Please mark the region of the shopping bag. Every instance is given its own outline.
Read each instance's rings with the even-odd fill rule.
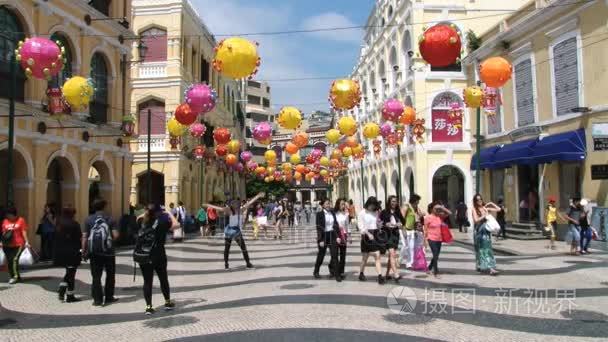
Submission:
[[[29,266],[33,265],[35,261],[34,256],[30,248],[25,248],[21,254],[19,258],[19,265],[22,266]]]
[[[419,245],[415,247],[414,260],[414,264],[412,265],[412,269],[418,271],[428,271],[428,270],[425,253],[424,250],[424,246]]]
[[[3,266],[6,262],[6,257],[4,252],[1,248],[0,251],[0,266]]]
[[[173,230],[173,240],[182,240],[184,236],[183,229],[184,228],[177,228]]]
[[[453,236],[447,224],[442,224],[441,226],[441,230],[442,242],[450,244],[449,243],[453,242]]]
[[[594,227],[590,227],[591,229],[592,234],[592,238],[593,240],[597,240],[599,239],[599,235],[597,231]],[[0,265],[2,264],[0,261]]]

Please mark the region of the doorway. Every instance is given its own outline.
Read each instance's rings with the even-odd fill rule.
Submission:
[[[434,174],[432,184],[433,201],[441,201],[445,206],[451,210],[454,210],[459,201],[464,200],[464,176],[458,168],[450,165],[445,165],[438,169]]]
[[[539,178],[538,165],[518,165],[517,168],[518,184],[519,206],[519,222],[536,222],[539,218],[539,199],[538,194]]]

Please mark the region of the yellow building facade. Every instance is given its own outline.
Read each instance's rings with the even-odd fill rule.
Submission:
[[[479,79],[478,68],[480,61],[492,56],[502,56],[513,64],[513,77],[500,91],[502,101],[494,118],[482,114],[480,124],[482,137],[480,165],[481,191],[488,201],[504,197],[508,211],[507,220],[516,224],[533,225],[544,222],[544,208],[549,196],[556,197],[559,209],[566,210],[571,197],[579,195],[604,207],[608,205],[608,144],[608,101],[604,93],[608,85],[608,62],[606,55],[608,48],[608,3],[604,1],[588,1],[574,4],[570,1],[555,1],[547,8],[545,2],[531,1],[520,11],[513,14],[481,36],[482,45],[465,59],[470,85]],[[470,131],[476,130],[475,115],[471,112]],[[470,168],[475,169],[475,157]]]
[[[131,99],[131,112],[135,114],[139,137],[133,145],[134,157],[131,184],[131,204],[145,204],[147,195],[147,115],[149,109],[152,113],[151,138],[152,200],[166,205],[183,201],[187,209],[191,212],[199,207],[201,203],[231,197],[244,197],[244,180],[238,175],[228,171],[214,156],[212,129],[225,126],[231,130],[233,138],[241,141],[243,146],[244,114],[242,96],[244,92],[242,82],[227,79],[219,75],[211,66],[214,55],[214,48],[217,43],[190,2],[186,0],[133,0],[133,30],[141,40],[132,42],[133,54],[137,56],[141,41],[146,47],[146,56],[138,56],[130,68],[132,80]],[[207,127],[207,134],[201,139],[195,139],[186,134],[177,148],[172,148],[165,122],[172,117],[176,107],[184,102],[184,93],[190,84],[207,83],[217,91],[219,97],[216,108],[202,117],[202,121]],[[206,145],[209,156],[202,161],[197,161],[188,153],[199,144]]]
[[[22,69],[18,65],[15,92],[15,144],[13,157],[14,201],[20,215],[24,216],[30,225],[30,241],[37,245],[36,228],[42,215],[45,204],[52,203],[57,207],[72,206],[77,210],[77,219],[81,221],[88,215],[91,202],[96,198],[104,198],[109,202],[108,211],[117,220],[128,208],[128,194],[130,174],[130,154],[120,129],[122,119],[131,102],[127,95],[129,80],[121,68],[121,61],[129,57],[130,49],[127,42],[120,37],[133,36],[126,22],[109,18],[130,18],[130,0],[96,1],[94,6],[82,1],[0,0],[0,19],[2,23],[0,70],[0,161],[4,166],[8,159],[8,138],[9,90],[11,86],[10,61],[18,41],[27,37],[40,36],[61,41],[66,49],[67,67],[51,81],[26,78]],[[97,89],[88,108],[59,120],[48,115],[46,93],[47,88],[59,87],[70,77],[79,75],[91,79]],[[3,195],[0,204],[6,205],[7,181],[8,174],[5,166],[0,173],[0,191]]]

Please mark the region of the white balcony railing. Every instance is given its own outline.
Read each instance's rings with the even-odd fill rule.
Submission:
[[[151,144],[150,148],[151,152],[154,152],[165,151],[165,137],[163,136],[158,136],[154,137],[155,136],[151,137]],[[138,147],[138,152],[147,152],[148,147],[147,142],[148,144],[148,140],[145,136],[137,139]]]
[[[139,77],[144,79],[149,78],[161,78],[167,76],[167,62],[154,62],[152,63],[143,63],[139,65]]]

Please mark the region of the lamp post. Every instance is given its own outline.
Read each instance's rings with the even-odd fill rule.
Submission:
[[[398,168],[397,187],[397,197],[399,205],[402,205],[402,191],[401,186],[402,182],[401,177],[402,177],[401,156],[401,144],[400,142],[397,146],[397,164]]]
[[[476,163],[475,167],[476,173],[476,185],[475,189],[476,193],[480,193],[480,184],[481,180],[480,169],[480,161],[481,139],[481,126],[480,122],[481,118],[481,107],[476,108]],[[479,87],[482,83],[478,80],[477,84]]]

